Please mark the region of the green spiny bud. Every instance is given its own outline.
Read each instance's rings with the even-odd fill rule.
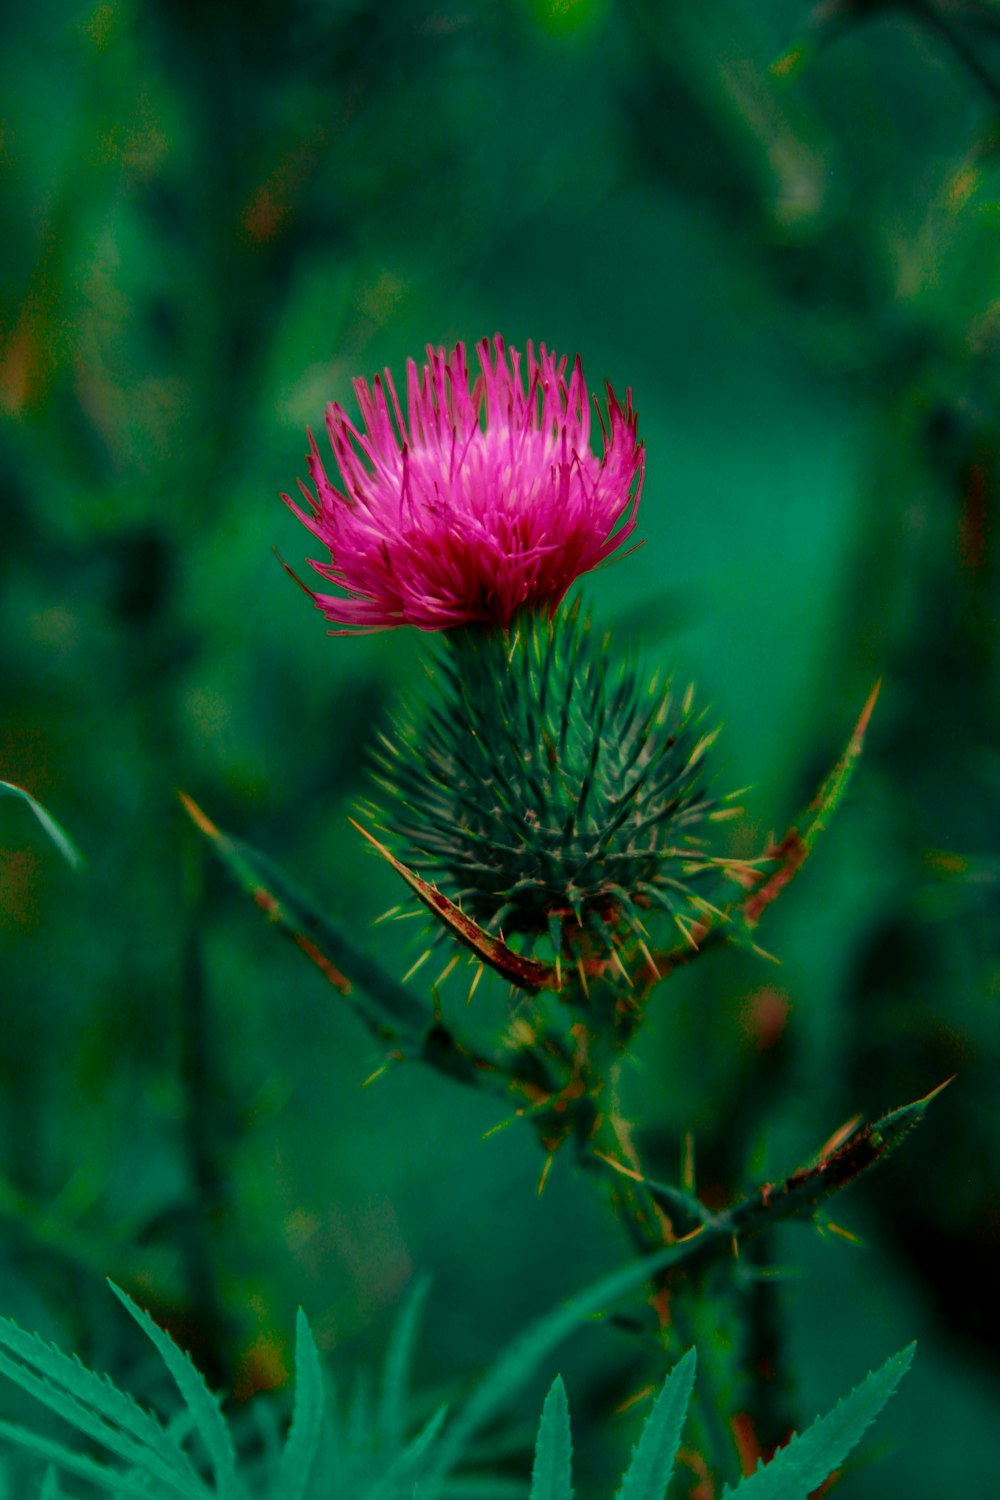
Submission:
[[[698,837],[710,809],[702,783],[702,757],[713,736],[703,734],[687,693],[678,697],[668,684],[643,680],[634,662],[613,659],[608,636],[598,636],[576,606],[553,615],[522,614],[507,632],[475,626],[447,632],[433,676],[437,696],[421,718],[399,726],[379,759],[378,782],[392,799],[383,817],[407,864],[428,876],[485,928],[535,939],[548,934],[557,952],[567,949],[571,933],[589,932],[603,947],[645,932],[649,915],[662,910],[686,932],[707,908],[693,886],[712,870]]]

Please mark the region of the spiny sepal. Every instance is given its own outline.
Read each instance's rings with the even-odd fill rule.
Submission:
[[[802,869],[831,816],[843,801],[861,756],[869,723],[881,689],[881,678],[874,683],[844,751],[800,819],[777,842],[769,844],[755,861],[719,861],[720,872],[745,890],[745,896],[708,915],[685,934],[685,941],[667,950],[650,955],[644,979],[647,989],[720,942],[744,943],[761,954],[752,938],[764,914]]]
[[[559,957],[586,958],[636,946],[656,912],[663,912],[685,933],[714,911],[697,889],[717,874],[713,860],[706,859],[702,837],[711,808],[702,784],[702,758],[713,738],[692,710],[690,691],[678,696],[668,683],[643,678],[634,662],[613,659],[608,638],[595,632],[576,604],[553,614],[523,613],[506,632],[475,627],[448,632],[434,670],[435,702],[384,739],[375,779],[390,799],[381,815],[406,865],[441,886],[452,902],[487,932],[522,936],[528,947],[547,938]]]
[[[514,984],[529,991],[556,988],[558,984],[556,968],[520,954],[480,927],[442,892],[407,867],[355,819],[349,819],[352,825],[407,883],[421,901],[463,945],[469,948],[476,957]]]

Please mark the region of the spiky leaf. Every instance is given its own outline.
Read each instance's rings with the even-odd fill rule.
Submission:
[[[195,825],[205,834],[228,872],[267,916],[269,921],[300,949],[332,985],[345,995],[365,1024],[371,1027],[376,1016],[390,1032],[400,1028],[415,1039],[422,1035],[428,1021],[424,1008],[414,996],[357,947],[344,930],[321,911],[272,861],[249,845],[222,832],[190,798],[181,793],[181,801]],[[364,991],[372,1006],[365,1006],[353,1002],[352,983]]]
[[[573,1495],[571,1467],[572,1444],[568,1402],[562,1379],[557,1376],[545,1400],[536,1442],[532,1477],[531,1500],[572,1500]]]
[[[872,1373],[828,1414],[814,1422],[803,1434],[795,1436],[787,1446],[777,1452],[771,1462],[725,1493],[739,1500],[806,1500],[844,1460],[885,1405],[911,1364],[915,1346],[911,1345],[892,1357],[878,1370]]]
[[[295,1399],[291,1425],[281,1460],[279,1494],[280,1500],[302,1500],[317,1455],[323,1426],[325,1395],[322,1369],[312,1333],[303,1311],[299,1309],[297,1314],[295,1372]]]
[[[738,934],[752,945],[753,935],[766,910],[798,875],[813,849],[828,820],[844,798],[861,755],[867,730],[882,684],[878,680],[871,691],[843,753],[798,822],[787,830],[779,841],[766,847],[758,859],[742,865],[737,861],[728,866],[732,875],[749,892],[742,900],[727,902],[722,908],[708,913],[685,934],[684,942],[651,956],[648,971],[654,984],[699,956],[713,945],[734,940]]]
[[[383,1444],[388,1452],[396,1452],[402,1444],[407,1426],[408,1393],[414,1345],[421,1315],[429,1288],[429,1279],[425,1277],[415,1282],[394,1324],[384,1363],[379,1406],[379,1425]]]
[[[827,822],[843,800],[860,759],[868,727],[881,687],[880,679],[872,689],[845,749],[801,818],[767,854],[777,865],[746,899],[742,908],[743,921],[750,930],[755,927],[766,909],[797,874],[812,851]]]
[[[447,1407],[441,1406],[410,1443],[396,1454],[385,1473],[368,1494],[365,1500],[409,1500],[418,1481],[418,1477],[427,1465],[429,1455],[443,1427],[447,1414]]]
[[[731,1258],[734,1247],[756,1237],[781,1221],[811,1219],[828,1199],[889,1158],[922,1119],[929,1105],[948,1083],[942,1084],[920,1099],[887,1114],[874,1123],[848,1133],[836,1146],[825,1149],[812,1163],[793,1172],[781,1183],[767,1183],[722,1211],[711,1211],[671,1186],[640,1178],[653,1200],[674,1214],[679,1210],[702,1222],[665,1252],[671,1266],[702,1266],[713,1260]],[[608,1171],[632,1173],[608,1156],[596,1157]]]
[[[507,1403],[553,1351],[576,1330],[615,1301],[649,1281],[676,1260],[677,1247],[673,1246],[630,1265],[599,1280],[532,1325],[513,1341],[487,1372],[469,1401],[445,1433],[438,1450],[432,1474],[436,1480],[443,1479],[462,1456],[471,1437]]]
[[[0,1373],[61,1418],[119,1458],[170,1484],[178,1492],[194,1497],[204,1495],[204,1486],[183,1449],[158,1420],[112,1383],[5,1318],[0,1321],[0,1346],[9,1353],[0,1355]]]
[[[695,1377],[696,1359],[695,1351],[691,1349],[682,1358],[668,1376],[646,1421],[617,1494],[617,1500],[663,1500],[670,1480]]]
[[[113,1291],[156,1348],[192,1417],[195,1429],[200,1436],[213,1467],[218,1500],[240,1500],[243,1492],[236,1475],[235,1458],[231,1435],[216,1399],[189,1358],[143,1309],[133,1302],[124,1291],[110,1283]]]
[[[372,846],[406,882],[425,906],[435,915],[452,935],[482,961],[512,983],[530,991],[558,987],[558,972],[554,967],[518,953],[502,941],[484,930],[442,892],[407,867],[369,832],[354,820],[349,819],[352,824]]]
[[[28,1451],[63,1470],[85,1479],[100,1490],[116,1495],[131,1497],[149,1497],[148,1475],[138,1471],[124,1473],[76,1452],[60,1443],[24,1428],[5,1421],[0,1421],[0,1440]],[[168,1486],[159,1493],[187,1495],[187,1490],[172,1489]],[[209,1491],[204,1487],[200,1493],[203,1500],[209,1500]]]

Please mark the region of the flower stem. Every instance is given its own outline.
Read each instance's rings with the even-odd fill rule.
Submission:
[[[718,1309],[708,1303],[703,1287],[688,1279],[680,1286],[670,1269],[656,1278],[653,1302],[659,1325],[658,1334],[662,1347],[699,1345],[702,1355],[692,1406],[700,1443],[716,1494],[721,1494],[724,1484],[736,1484],[741,1472],[738,1449],[730,1415],[725,1410],[718,1369],[722,1349],[717,1335]],[[610,1184],[609,1204],[641,1255],[672,1246],[679,1247],[669,1215],[649,1190],[628,1126],[620,1110],[617,1097],[620,1062],[614,1062],[607,1077],[608,1109],[598,1122],[608,1137],[614,1156],[593,1149],[590,1165],[604,1167]],[[615,1159],[624,1169],[607,1171],[606,1164]],[[708,1325],[699,1338],[695,1325],[700,1322]]]

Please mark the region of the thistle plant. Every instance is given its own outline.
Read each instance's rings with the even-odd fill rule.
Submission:
[[[255,902],[342,993],[385,1050],[385,1064],[413,1059],[503,1102],[503,1119],[531,1121],[544,1154],[539,1187],[562,1146],[600,1188],[631,1242],[648,1295],[648,1326],[662,1358],[675,1363],[700,1330],[711,1330],[696,1393],[693,1433],[706,1498],[739,1477],[733,1413],[755,1409],[740,1328],[748,1275],[739,1249],[782,1219],[823,1223],[829,1200],[892,1153],[922,1117],[934,1092],[863,1127],[857,1121],[836,1131],[811,1162],[718,1208],[699,1201],[691,1161],[674,1184],[647,1173],[620,1098],[620,1074],[654,989],[718,943],[756,948],[756,927],[806,861],[854,773],[877,691],[872,693],[840,758],[801,820],[748,861],[721,847],[716,825],[733,814],[731,798],[710,793],[708,754],[715,732],[694,707],[693,694],[626,657],[567,592],[578,577],[611,558],[635,532],[644,461],[631,394],[596,405],[603,451],[592,449],[589,398],[580,366],[529,345],[525,360],[499,338],[479,344],[474,380],[463,350],[428,349],[424,369],[407,366],[405,411],[390,374],[355,387],[362,425],[333,403],[326,420],[341,485],[331,483],[312,439],[304,507],[284,497],[330,556],[310,564],[332,592],[307,590],[337,634],[411,626],[431,634],[427,694],[401,705],[394,727],[372,749],[373,795],[355,825],[430,913],[435,942],[455,947],[448,969],[471,954],[470,999],[487,969],[510,983],[513,1003],[497,1035],[476,1044],[445,1020],[436,985],[426,997],[387,971],[263,855],[224,833],[187,798],[188,811]],[[550,1412],[546,1453],[568,1452],[568,1432]],[[535,1480],[537,1496],[569,1494],[565,1463],[559,1482]],[[627,1478],[621,1494],[654,1494]]]
[[[607,418],[597,409],[606,448],[600,460],[590,449],[589,399],[578,357],[568,378],[566,360],[529,344],[525,362],[498,337],[477,347],[480,374],[471,386],[464,348],[429,351],[425,369],[408,364],[405,418],[391,377],[354,384],[366,431],[360,433],[337,403],[328,410],[327,427],[344,488],[332,486],[312,443],[310,514],[285,499],[330,552],[330,562],[311,565],[342,592],[312,595],[327,618],[343,627],[411,624],[446,635],[436,659],[437,698],[423,722],[411,722],[385,743],[378,781],[389,798],[388,826],[410,867],[440,880],[449,897],[487,931],[548,938],[556,962],[590,956],[590,947],[624,973],[620,949],[646,948],[644,913],[664,910],[684,933],[709,910],[691,883],[712,870],[695,831],[709,811],[698,768],[712,736],[698,734],[689,693],[641,680],[636,664],[614,662],[609,638],[560,602],[578,576],[609,557],[634,530],[644,463],[630,391],[623,408],[608,385]]]

